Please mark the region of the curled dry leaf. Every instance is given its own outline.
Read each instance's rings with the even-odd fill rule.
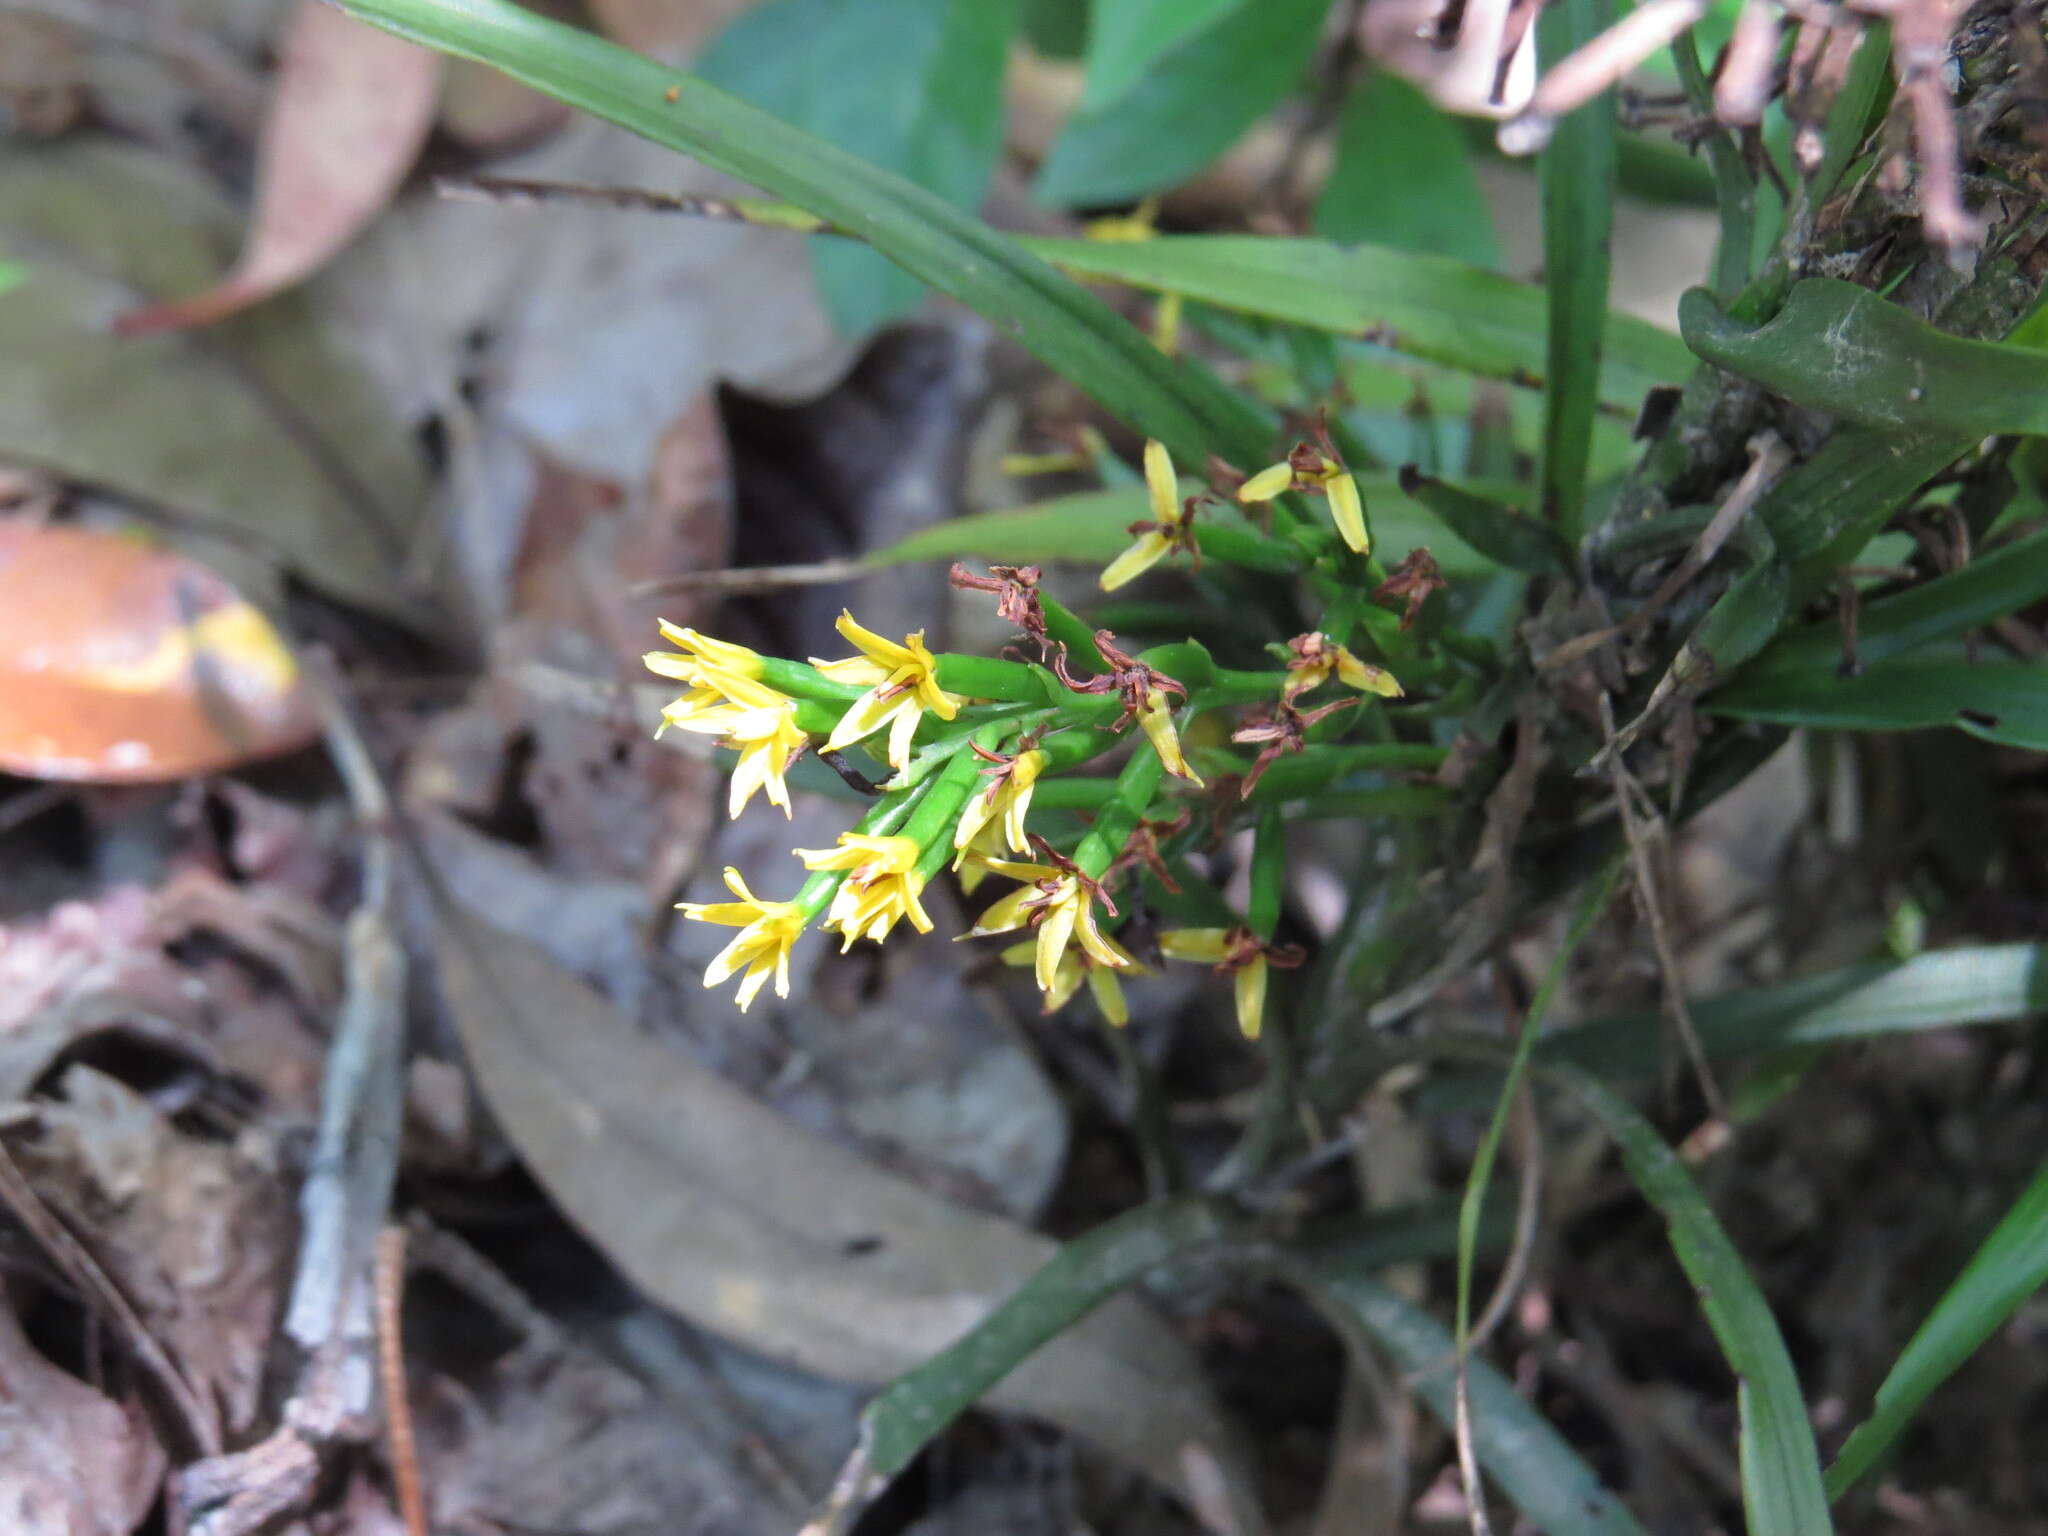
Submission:
[[[449,909],[442,913],[439,953],[444,991],[483,1094],[532,1170],[570,1218],[646,1293],[690,1320],[779,1360],[839,1380],[885,1382],[948,1346],[1044,1263],[1055,1244],[1012,1222],[960,1207],[802,1130],[657,1039],[528,944]],[[1231,1440],[1186,1346],[1134,1296],[1114,1299],[1024,1361],[989,1396],[993,1405],[1042,1417],[1088,1438],[1169,1486],[1196,1493],[1197,1472],[1238,1466]]]
[[[219,284],[194,296],[129,311],[117,320],[117,329],[129,334],[206,324],[226,317],[316,272],[386,205],[414,161],[436,113],[441,71],[440,56],[361,22],[318,0],[300,0],[282,44],[279,72],[263,131],[253,225],[238,264]]]
[[[130,1536],[150,1508],[165,1470],[165,1458],[138,1404],[119,1404],[45,1359],[25,1337],[10,1307],[0,1305],[0,1527],[13,1536]]]
[[[8,592],[0,623],[0,768],[27,776],[105,782],[159,782],[210,772],[295,749],[311,741],[318,727],[290,653],[268,620],[215,574],[185,557],[106,531],[0,521],[0,588]]]

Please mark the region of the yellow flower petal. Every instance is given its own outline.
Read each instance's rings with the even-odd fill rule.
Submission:
[[[1143,454],[1144,479],[1147,486],[1154,521],[1168,527],[1177,526],[1180,521],[1181,511],[1177,480],[1169,453],[1164,444],[1155,440],[1147,440]]]
[[[1261,953],[1236,970],[1234,980],[1235,1002],[1240,1029],[1246,1039],[1255,1040],[1260,1036],[1265,995],[1267,989],[1268,963],[1265,955]]]
[[[1170,551],[1172,545],[1168,536],[1156,531],[1147,531],[1139,536],[1131,546],[1117,556],[1102,572],[1099,578],[1100,589],[1106,592],[1116,590],[1156,564]]]
[[[1097,1005],[1107,1022],[1119,1028],[1126,1026],[1129,1020],[1129,1011],[1117,970],[1096,965],[1088,970],[1087,979]]]
[[[1270,500],[1286,491],[1293,483],[1294,473],[1291,464],[1284,460],[1260,471],[1249,478],[1238,490],[1237,497],[1241,503],[1252,503]]]
[[[1221,963],[1227,955],[1229,930],[1221,928],[1166,930],[1158,935],[1161,950],[1168,958],[1212,964]]]
[[[1369,553],[1370,543],[1365,525],[1361,498],[1354,478],[1348,473],[1340,473],[1330,479],[1325,488],[1334,524],[1348,547],[1361,555]]]
[[[1205,782],[1186,764],[1173,721],[1173,713],[1162,689],[1152,688],[1138,714],[1138,722],[1169,772],[1202,787]]]
[[[1362,662],[1346,649],[1338,646],[1336,657],[1336,671],[1341,682],[1357,690],[1389,698],[1403,697],[1404,691],[1398,680],[1389,672],[1382,668]]]

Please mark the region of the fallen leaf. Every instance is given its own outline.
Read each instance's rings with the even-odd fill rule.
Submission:
[[[42,1357],[26,1338],[10,1307],[0,1304],[0,1527],[11,1536],[130,1536],[149,1510],[165,1471],[165,1457],[138,1405],[117,1403]]]
[[[660,1042],[528,945],[451,910],[443,912],[439,949],[443,987],[483,1094],[534,1173],[576,1225],[652,1297],[696,1323],[784,1362],[842,1380],[885,1382],[953,1342],[1053,1254],[1055,1244],[1014,1223],[956,1206],[800,1129]],[[990,1395],[992,1405],[1034,1415],[1085,1436],[1169,1486],[1187,1491],[1190,1462],[1235,1466],[1226,1431],[1187,1346],[1135,1297],[1121,1296],[1029,1358]]]
[[[219,249],[233,238],[238,216],[198,174],[160,155],[84,135],[0,154],[0,255],[26,267],[26,282],[0,299],[0,358],[21,387],[0,389],[0,459],[122,494],[179,530],[219,539],[250,556],[284,564],[317,589],[421,629],[446,627],[445,611],[403,578],[403,562],[428,493],[424,467],[408,425],[320,327],[303,297],[291,294],[199,337],[177,334],[122,340],[107,333],[111,317],[143,296],[189,289],[217,271]]]
[[[320,0],[300,0],[280,46],[279,69],[262,133],[251,231],[238,263],[218,284],[189,297],[130,310],[116,319],[116,330],[129,335],[213,323],[286,288],[321,268],[386,206],[415,159],[436,114],[441,72],[440,55],[359,21]]]
[[[25,776],[103,782],[161,782],[207,773],[296,749],[313,739],[318,727],[290,653],[264,616],[211,571],[177,554],[114,532],[0,520],[0,582],[11,595],[0,616],[0,767]]]
[[[589,8],[602,31],[628,48],[678,65],[695,56],[719,31],[761,0],[589,0]]]
[[[250,1427],[275,1326],[294,1225],[290,1201],[279,1171],[256,1161],[242,1145],[199,1140],[175,1129],[149,1101],[106,1073],[75,1063],[60,1078],[61,1098],[38,1101],[41,1134],[16,1155],[40,1196],[58,1210],[125,1295],[231,1438]]]

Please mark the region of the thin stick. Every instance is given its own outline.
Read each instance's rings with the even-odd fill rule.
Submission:
[[[1608,744],[1605,755],[1622,822],[1632,876],[1657,959],[1666,1010],[1681,1042],[1712,1118],[1727,1120],[1726,1105],[1705,1055],[1686,1000],[1682,978],[1659,893],[1660,889],[1652,846],[1663,826],[1662,818],[1627,768],[1622,752],[1615,750],[1611,696],[1600,694],[1601,720]]]
[[[694,571],[640,583],[626,589],[628,598],[708,591],[731,595],[750,595],[797,587],[853,580],[880,573],[885,568],[856,558],[810,563]]]
[[[403,1225],[386,1225],[377,1239],[374,1284],[377,1323],[379,1377],[384,1398],[387,1447],[401,1515],[409,1536],[431,1536],[420,1478],[416,1442],[407,1386],[402,1337],[402,1302],[405,1283],[407,1232]]]

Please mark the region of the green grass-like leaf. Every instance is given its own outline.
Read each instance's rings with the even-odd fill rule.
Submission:
[[[1420,359],[1485,377],[1540,387],[1548,372],[1546,290],[1451,258],[1366,244],[1347,249],[1324,241],[1242,235],[1186,235],[1123,243],[1031,237],[1018,242],[1067,271],[1164,293],[1171,292],[1223,308],[1349,336],[1365,337]],[[1632,414],[1650,387],[1687,378],[1697,365],[1680,338],[1633,317],[1596,311],[1591,318],[1600,404]]]
[[[862,1422],[870,1467],[885,1479],[903,1471],[926,1444],[1039,1347],[1155,1267],[1189,1251],[1223,1242],[1238,1229],[1226,1205],[1206,1197],[1185,1195],[1146,1206],[1113,1219],[1065,1246],[994,1312],[947,1349],[892,1383],[863,1411]]]
[[[1242,8],[1247,0],[1094,0],[1089,9],[1083,72],[1082,110],[1095,111],[1113,104],[1135,86],[1159,58],[1228,14]]]
[[[1743,1493],[1751,1536],[1821,1536],[1832,1529],[1815,1440],[1797,1376],[1770,1308],[1731,1241],[1676,1154],[1628,1102],[1595,1077],[1570,1069],[1551,1069],[1611,1134],[1637,1187],[1666,1220],[1673,1249],[1696,1291],[1703,1311],[1737,1380]]]
[[[1609,322],[1610,247],[1617,166],[1617,129],[1613,94],[1609,91],[1564,117],[1539,160],[1547,299],[1545,414],[1539,487],[1539,511],[1574,546],[1585,526],[1585,503],[1594,415],[1600,396],[1603,342]],[[1613,18],[1612,0],[1561,0],[1539,17],[1539,38],[1546,57],[1559,58],[1594,39]]]
[[[1184,462],[1199,463],[1212,451],[1243,465],[1259,464],[1273,450],[1274,430],[1266,415],[1197,365],[1172,361],[1100,301],[942,198],[705,83],[597,37],[500,0],[339,0],[347,12],[420,43],[496,67],[521,82],[786,199],[866,241],[926,283],[976,310],[1139,432],[1165,442]]]
[[[1877,1391],[1871,1416],[1852,1432],[1825,1478],[1829,1495],[1838,1499],[1886,1452],[1932,1392],[1960,1368],[2014,1312],[2048,1280],[2048,1164],[2044,1166],[1909,1341]]]
[[[1484,1472],[1537,1528],[1576,1536],[1642,1536],[1642,1526],[1552,1426],[1487,1361],[1469,1361],[1469,1390],[1475,1456]],[[1443,1325],[1347,1260],[1340,1247],[1311,1246],[1288,1251],[1281,1259],[1282,1268],[1316,1300],[1340,1331],[1357,1343],[1378,1347],[1412,1382],[1412,1389],[1446,1427],[1454,1423],[1454,1337]]]

